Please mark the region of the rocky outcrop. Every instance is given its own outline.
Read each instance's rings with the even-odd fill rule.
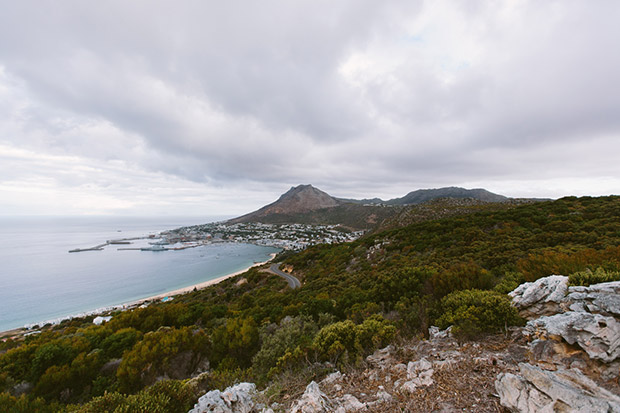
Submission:
[[[291,412],[294,413],[316,413],[332,411],[334,406],[327,396],[320,389],[316,382],[312,381],[307,387],[301,398],[295,403]]]
[[[620,397],[600,387],[593,381],[585,376],[578,369],[551,371],[545,371],[540,368],[529,364],[519,363],[520,374],[503,373],[499,375],[495,385],[503,406],[513,411],[522,413],[537,412],[620,412]]]
[[[620,318],[620,282],[608,282],[606,283],[596,284],[588,287],[580,286],[573,286],[569,287],[567,296],[563,301],[564,307],[571,311],[595,313]]]
[[[568,277],[550,276],[531,283],[525,283],[509,294],[513,297],[513,303],[529,321],[522,332],[529,342],[530,362],[537,365],[520,363],[518,374],[504,373],[499,375],[495,385],[500,396],[501,404],[514,411],[522,412],[555,411],[620,412],[620,397],[596,385],[592,378],[602,381],[617,379],[620,363],[620,281],[589,286],[568,286]],[[591,376],[586,378],[584,372]]]
[[[228,388],[222,392],[218,390],[210,391],[198,399],[198,402],[189,413],[249,413],[255,411],[255,403],[253,398],[256,393],[256,386],[252,383],[241,383]]]
[[[509,294],[512,298],[512,304],[518,309],[521,316],[529,319],[547,315],[555,314],[561,311],[560,305],[567,293],[568,289],[568,277],[559,275],[555,275],[543,278],[533,282],[523,283]]]
[[[407,366],[407,377],[409,380],[402,384],[401,391],[411,392],[415,391],[415,388],[428,386],[433,384],[432,376],[434,372],[433,365],[425,358],[423,358],[414,362],[409,362]]]
[[[620,324],[615,318],[591,313],[570,311],[570,312],[542,317],[528,322],[523,333],[540,340],[556,340],[560,337],[569,344],[576,344],[587,353],[590,358],[609,363],[620,357]]]

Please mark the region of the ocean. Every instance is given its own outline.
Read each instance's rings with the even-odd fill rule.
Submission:
[[[112,239],[140,237],[179,227],[217,221],[215,217],[194,218],[71,217],[0,217],[0,331],[51,321],[111,306],[119,305],[214,279],[247,268],[255,262],[264,261],[280,249],[249,244],[221,243],[175,251],[124,251],[117,248],[149,246],[147,240],[133,241],[132,245],[107,245],[103,251],[67,252],[72,249],[92,247]]]

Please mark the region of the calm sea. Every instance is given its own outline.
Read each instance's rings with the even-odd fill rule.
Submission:
[[[122,251],[117,248],[148,246],[146,239],[130,245],[109,245],[102,251],[68,253],[70,249],[91,247],[112,239],[138,237],[184,226],[217,221],[213,218],[121,218],[117,217],[27,218],[0,218],[0,331],[51,320],[133,301],[213,279],[245,268],[258,261],[263,261],[279,249],[246,244],[222,243],[176,251],[153,252],[143,251]]]

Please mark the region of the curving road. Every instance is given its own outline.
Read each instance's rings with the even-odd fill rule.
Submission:
[[[269,271],[277,275],[282,277],[287,281],[290,288],[293,289],[300,288],[301,286],[301,282],[295,277],[289,274],[284,272],[279,269],[279,264],[273,264],[269,267]]]

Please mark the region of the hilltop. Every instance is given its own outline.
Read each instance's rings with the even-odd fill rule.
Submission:
[[[455,204],[452,200],[459,200],[470,201],[476,204],[506,203],[512,199],[495,194],[483,189],[468,189],[453,187],[412,191],[403,197],[385,201],[378,198],[357,200],[353,199],[337,198],[311,185],[298,185],[280,196],[278,200],[255,211],[227,221],[232,224],[237,223],[259,222],[274,224],[281,224],[288,223],[341,225],[356,229],[374,229],[400,215],[411,206],[432,202],[441,206],[443,200],[447,200],[445,209],[460,213],[465,211],[461,208],[454,208]],[[449,212],[435,217],[449,216]]]

